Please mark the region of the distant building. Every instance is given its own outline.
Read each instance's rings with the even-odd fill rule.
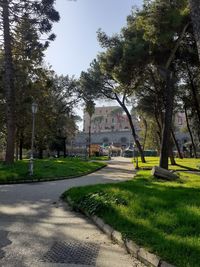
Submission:
[[[107,107],[103,106],[104,107],[96,107],[93,115],[91,119],[91,143],[95,144],[106,145],[110,145],[112,144],[116,146],[122,147],[126,147],[133,143],[133,139],[129,122],[127,116],[119,106],[111,106]],[[76,143],[80,144],[82,139],[87,139],[89,131],[90,119],[88,112],[84,112],[83,125],[83,132],[79,134],[76,139]],[[132,118],[137,131],[139,130],[137,118]]]
[[[108,145],[112,145],[123,148],[129,147],[130,145],[134,143],[130,125],[127,116],[119,106],[105,106],[101,107],[96,107],[93,115],[91,119],[91,144]],[[188,132],[183,130],[186,128],[186,121],[184,113],[179,112],[174,115],[175,135],[182,151],[184,143],[189,142],[189,137]],[[85,147],[88,143],[88,137],[90,121],[89,113],[84,112],[83,123],[83,132],[78,133],[74,141],[74,145],[80,147]],[[136,133],[140,137],[141,124],[136,116],[132,116],[133,123],[135,127]]]
[[[95,112],[92,117],[91,120],[91,133],[100,133],[124,131],[130,131],[130,125],[127,117],[123,112],[121,108],[117,106],[110,106],[108,107],[97,107],[95,108]],[[84,112],[84,121],[83,132],[88,133],[89,131],[89,127],[90,121],[88,112]]]

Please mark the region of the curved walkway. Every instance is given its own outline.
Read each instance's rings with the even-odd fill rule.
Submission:
[[[13,267],[64,267],[88,267],[132,267],[143,267],[144,265],[133,258],[117,245],[113,243],[86,218],[80,214],[76,213],[65,207],[59,200],[60,195],[67,189],[77,186],[82,186],[91,184],[116,182],[133,178],[133,168],[129,159],[121,158],[116,158],[109,162],[107,167],[95,173],[79,178],[49,182],[28,184],[6,185],[0,185],[0,266]]]

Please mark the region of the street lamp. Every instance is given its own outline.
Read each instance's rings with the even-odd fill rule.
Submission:
[[[33,174],[33,155],[34,143],[35,127],[35,115],[37,112],[38,108],[38,104],[34,102],[32,104],[32,131],[31,146],[31,152],[30,157],[29,172],[30,176],[34,175]]]

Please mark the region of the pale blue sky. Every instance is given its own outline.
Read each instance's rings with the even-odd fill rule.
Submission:
[[[97,54],[101,49],[98,44],[96,31],[99,27],[108,34],[118,33],[122,27],[126,24],[126,18],[131,12],[131,7],[141,5],[142,0],[79,0],[75,1],[71,0],[56,0],[56,9],[59,11],[61,18],[60,22],[54,25],[54,31],[57,36],[56,40],[52,42],[46,53],[46,61],[50,64],[57,74],[67,74],[71,76],[74,75],[78,78],[82,70],[86,70],[89,66],[90,62],[95,58]]]
[[[81,71],[85,71],[101,49],[98,43],[96,31],[100,28],[109,35],[120,32],[121,28],[126,25],[126,18],[131,12],[132,6],[140,6],[143,0],[79,0],[75,1],[71,0],[56,0],[56,8],[59,12],[61,17],[61,21],[54,25],[54,32],[57,36],[56,40],[52,42],[46,53],[46,62],[52,65],[52,69],[58,74],[68,75],[70,76],[74,75],[78,78],[80,75]],[[114,102],[101,101],[96,103],[96,106],[109,105],[119,105]],[[83,117],[83,107],[76,107],[75,111],[79,116]],[[82,129],[82,121],[79,125],[79,128]]]

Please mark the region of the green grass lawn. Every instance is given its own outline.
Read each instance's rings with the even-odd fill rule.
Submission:
[[[92,160],[96,160],[105,161],[110,160],[109,156],[93,156],[88,159]]]
[[[169,169],[174,170],[199,170],[200,172],[200,159],[188,158],[181,159],[177,158],[175,159],[177,164],[178,165],[172,166],[169,159]],[[153,166],[158,166],[159,164],[159,157],[145,157],[146,161],[146,163],[142,163],[140,158],[138,158],[138,162],[139,168],[150,169],[152,169]],[[134,160],[133,161],[134,163]]]
[[[36,180],[42,179],[57,178],[62,177],[69,178],[75,176],[80,176],[87,173],[94,171],[99,168],[104,166],[107,164],[100,162],[94,162],[84,161],[80,159],[74,158],[60,158],[58,159],[52,159],[34,160],[34,175],[30,178],[28,171],[28,167],[29,161],[27,160],[19,161],[15,163],[11,166],[7,166],[0,162],[0,182],[12,181],[29,180],[35,179]]]
[[[158,255],[163,259],[179,267],[200,267],[200,175],[196,174],[191,174],[182,172],[180,175],[180,180],[176,182],[166,182],[157,180],[150,175],[150,171],[138,171],[137,176],[133,180],[117,184],[103,185],[98,185],[71,189],[63,194],[64,199],[69,195],[76,204],[84,208],[90,213],[95,214],[102,218],[115,229],[122,232],[123,236],[130,238],[138,244],[146,248],[150,251]]]

